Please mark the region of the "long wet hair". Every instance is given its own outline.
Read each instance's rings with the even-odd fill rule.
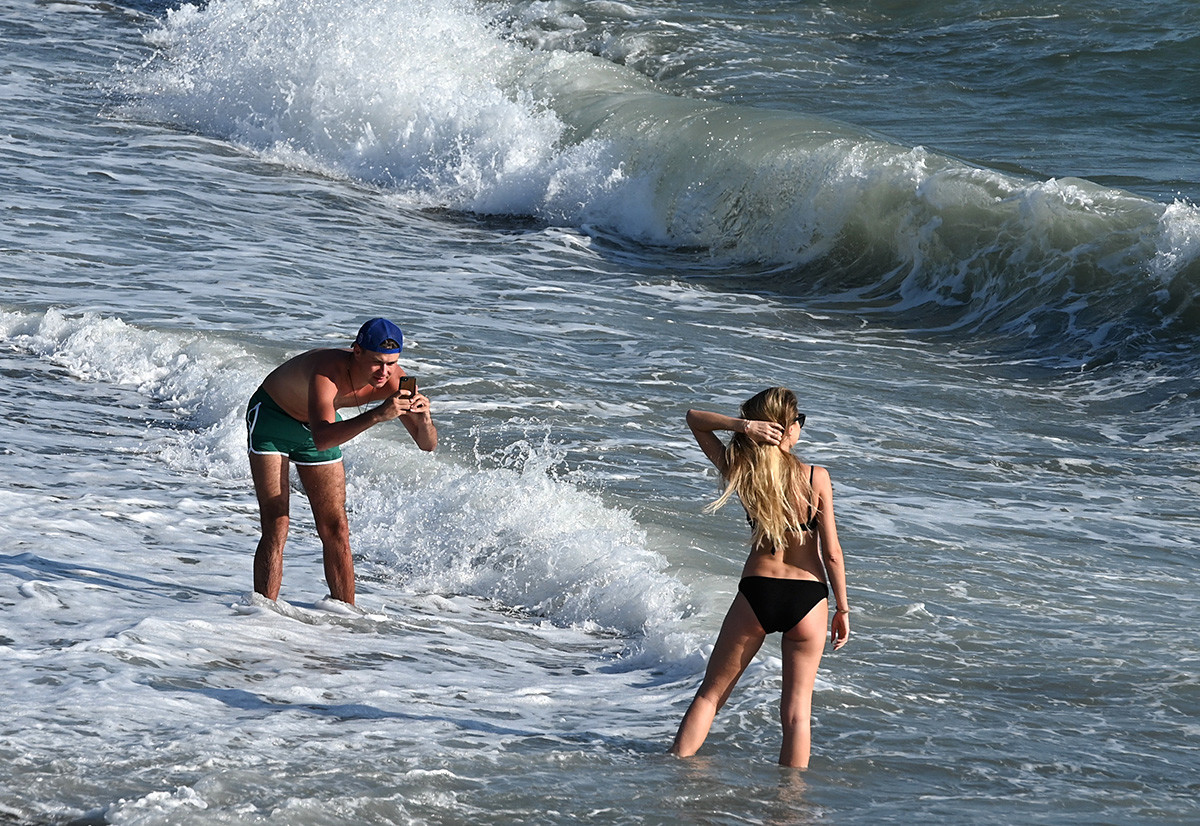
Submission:
[[[812,487],[798,458],[774,445],[757,443],[742,433],[735,433],[725,450],[726,470],[724,481],[726,486],[720,497],[705,509],[710,512],[721,508],[736,493],[746,511],[753,528],[752,547],[768,547],[772,553],[787,546],[787,534],[801,531],[813,506]],[[796,395],[785,387],[771,387],[757,394],[740,405],[743,419],[776,422],[786,430],[797,420],[798,406]]]

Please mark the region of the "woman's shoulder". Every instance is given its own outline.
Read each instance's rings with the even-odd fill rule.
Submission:
[[[831,475],[826,467],[813,464],[814,465],[808,465],[806,469],[811,475],[812,484],[814,488],[819,488],[827,485],[831,485]]]

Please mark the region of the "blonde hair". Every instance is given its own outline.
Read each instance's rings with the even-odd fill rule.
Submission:
[[[725,450],[725,489],[719,497],[705,509],[709,512],[722,508],[735,492],[747,513],[753,529],[752,547],[769,547],[772,553],[787,546],[787,534],[801,531],[814,507],[812,486],[796,457],[774,445],[757,443],[742,433],[735,433]],[[741,404],[741,417],[747,420],[776,422],[786,430],[797,420],[798,404],[794,393],[786,388],[772,386]]]

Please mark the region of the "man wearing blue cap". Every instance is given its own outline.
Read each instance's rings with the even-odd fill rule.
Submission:
[[[294,357],[271,372],[251,398],[247,411],[250,464],[260,511],[262,534],[254,560],[254,591],[273,600],[278,597],[282,578],[282,559],[289,526],[289,462],[294,463],[310,504],[323,548],[324,569],[332,598],[353,604],[355,600],[355,579],[349,539],[344,470],[340,445],[381,422],[399,419],[420,449],[431,452],[437,446],[437,431],[431,417],[429,399],[417,390],[415,384],[401,388],[400,379],[407,374],[397,363],[403,344],[403,331],[389,320],[376,317],[363,324],[351,349],[316,349]],[[359,414],[344,420],[336,410],[357,406]]]

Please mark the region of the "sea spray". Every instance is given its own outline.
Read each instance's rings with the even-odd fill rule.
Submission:
[[[499,466],[434,461],[393,442],[356,451],[351,484],[359,542],[377,574],[419,592],[474,595],[560,625],[574,625],[628,638],[637,646],[659,647],[662,637],[674,631],[686,608],[687,589],[666,571],[668,561],[647,546],[646,534],[627,511],[605,504],[598,495],[558,476],[554,469],[563,458],[547,437],[541,444],[522,444],[513,453],[522,457]]]
[[[42,315],[6,312],[0,315],[0,333],[13,346],[65,368],[81,380],[133,388],[146,397],[146,402],[172,411],[182,425],[169,435],[157,434],[154,444],[167,460],[195,471],[224,478],[238,478],[246,473],[241,406],[262,371],[246,353],[224,342],[191,332],[154,331],[136,328],[119,319],[91,313],[72,314],[52,308]]]
[[[147,35],[162,52],[126,80],[125,91],[138,101],[127,110],[230,140],[278,161],[380,186],[403,195],[410,204],[498,214],[538,214],[564,190],[574,199],[580,182],[608,179],[612,169],[591,170],[600,147],[560,145],[562,126],[554,114],[512,84],[511,79],[533,56],[523,48],[501,40],[479,13],[465,3],[304,0],[298,3],[258,3],[247,0],[218,0],[203,7],[185,6],[169,13],[164,24]]]

